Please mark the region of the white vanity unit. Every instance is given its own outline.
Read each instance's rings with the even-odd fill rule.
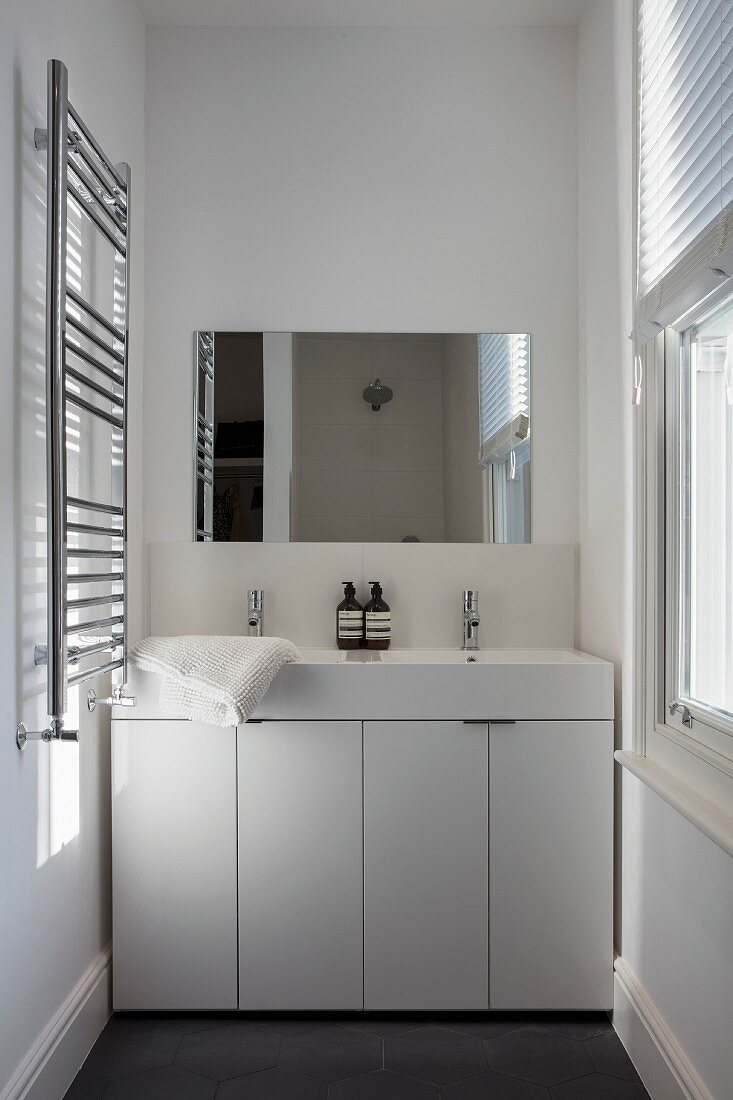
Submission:
[[[113,724],[113,866],[114,1006],[116,1010],[606,1010],[612,1006],[613,666],[573,650],[485,650],[471,656],[452,650],[389,650],[378,661],[330,650],[304,651],[305,662],[282,668],[254,719],[234,730],[166,718],[157,705],[158,680],[138,672],[132,685],[139,706],[116,714]]]

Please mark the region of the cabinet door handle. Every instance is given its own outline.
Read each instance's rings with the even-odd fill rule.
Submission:
[[[481,725],[483,726],[488,724],[488,720],[484,719],[480,719],[478,720],[463,720],[462,724],[467,725]]]
[[[510,719],[495,719],[490,721],[490,725],[512,725],[516,724],[516,720]]]

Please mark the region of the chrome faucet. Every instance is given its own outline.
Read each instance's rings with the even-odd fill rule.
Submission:
[[[263,590],[251,589],[248,592],[248,636],[253,637],[262,637],[263,631]]]
[[[480,616],[478,610],[478,590],[463,590],[463,621],[462,650],[475,650],[479,649],[478,640],[478,629],[480,625]]]

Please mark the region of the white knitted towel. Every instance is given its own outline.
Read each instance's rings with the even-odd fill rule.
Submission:
[[[284,664],[303,660],[294,644],[284,639],[229,636],[173,636],[169,637],[150,637],[136,644],[131,650],[131,659],[138,668],[163,676],[160,697],[161,706],[173,717],[180,717],[225,727],[236,725],[246,721],[261,701],[278,671]]]

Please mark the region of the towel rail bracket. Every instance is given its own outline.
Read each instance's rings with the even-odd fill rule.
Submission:
[[[34,127],[34,145],[37,151],[46,151],[48,147],[48,131],[46,128]],[[67,137],[67,146],[74,152],[78,152],[81,140],[81,135],[77,131],[69,130]]]

